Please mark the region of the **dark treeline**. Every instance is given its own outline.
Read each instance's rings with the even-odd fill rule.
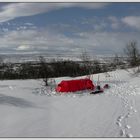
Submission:
[[[41,59],[40,62],[37,62],[34,64],[30,62],[30,63],[28,62],[19,64],[7,63],[1,63],[0,66],[0,79],[31,79],[46,78],[57,77],[70,76],[72,77],[98,73],[102,72],[106,72],[114,69],[113,65],[111,63],[109,64],[101,64],[97,61],[95,61],[91,63],[81,63],[73,61],[59,61],[47,63],[44,59]]]

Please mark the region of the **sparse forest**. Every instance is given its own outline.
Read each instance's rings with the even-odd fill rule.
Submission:
[[[82,52],[80,56],[81,60],[81,61],[61,60],[57,60],[49,62],[46,61],[44,57],[40,56],[38,61],[34,63],[30,62],[18,63],[4,63],[1,57],[0,60],[0,78],[1,80],[6,79],[34,79],[43,78],[43,79],[47,86],[47,79],[53,77],[58,77],[69,76],[73,77],[85,75],[94,74],[98,73],[111,71],[119,68],[120,69],[124,69],[132,67],[135,67],[140,65],[140,55],[136,41],[132,41],[125,47],[124,51],[124,55],[127,57],[120,57],[116,54],[115,54],[113,59],[112,60],[108,62],[104,62],[104,63],[98,60],[92,60],[86,51]]]

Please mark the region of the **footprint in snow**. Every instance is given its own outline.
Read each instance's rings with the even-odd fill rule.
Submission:
[[[126,129],[130,129],[132,127],[128,125],[125,126]]]
[[[137,113],[137,110],[136,109],[132,110],[136,113]]]
[[[120,131],[120,136],[124,136],[125,135],[125,131],[126,130],[122,129]]]
[[[117,121],[121,122],[122,120],[123,118],[124,120],[124,116],[119,116],[117,120]]]
[[[117,121],[116,124],[120,127],[123,125],[121,123]]]
[[[126,134],[126,137],[129,138],[133,138],[133,135],[131,134]]]
[[[130,112],[126,115],[126,119],[127,118],[131,117],[132,113]]]

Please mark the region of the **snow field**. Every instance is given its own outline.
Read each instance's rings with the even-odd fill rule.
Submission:
[[[61,80],[68,79],[73,79],[70,77],[65,77],[55,78],[55,84],[52,84],[50,79],[50,86],[47,88],[44,87],[41,79],[37,80],[14,80],[0,81],[0,113],[1,111],[0,120],[0,137],[139,137],[140,121],[140,88],[139,77],[132,76],[127,71],[123,70],[118,70],[112,72],[93,75],[93,81],[96,85],[99,77],[100,81],[100,85],[102,86],[106,83],[110,85],[110,89],[106,89],[104,93],[95,95],[90,95],[88,90],[75,93],[61,94],[57,94],[54,89],[55,85],[59,83]]]

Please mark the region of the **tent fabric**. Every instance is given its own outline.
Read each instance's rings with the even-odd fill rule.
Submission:
[[[95,87],[90,79],[76,79],[78,80],[73,80],[61,81],[61,84],[60,82],[56,88],[56,91],[59,92],[73,92],[82,90],[89,89],[93,90]]]

